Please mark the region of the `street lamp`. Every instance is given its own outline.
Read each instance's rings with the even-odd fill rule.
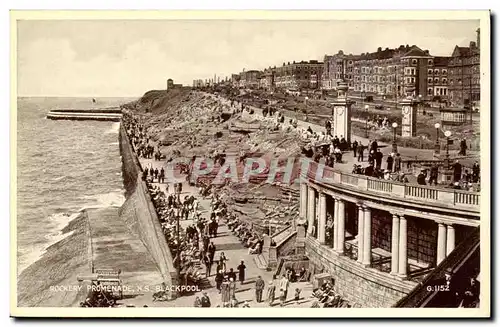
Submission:
[[[368,138],[368,116],[367,112],[368,114],[369,105],[365,105],[364,109],[365,109],[366,114],[365,121],[365,138]]]
[[[450,168],[449,163],[449,138],[451,135],[452,134],[451,131],[445,131],[444,134],[446,138],[446,157],[445,162],[447,170],[448,169]]]
[[[436,135],[435,150],[435,154],[438,155],[440,154],[440,150],[439,135],[439,131],[440,125],[441,124],[437,123],[433,126],[436,128]]]
[[[393,153],[397,153],[397,149],[396,136],[396,129],[398,126],[397,122],[395,122],[392,124],[393,130],[393,140],[392,149]]]
[[[422,108],[422,96],[420,93],[418,96],[418,108],[421,113],[422,109],[421,111]]]
[[[309,120],[308,119],[307,107],[307,103],[309,98],[306,96],[305,99],[305,112],[306,110],[305,117],[305,121]]]

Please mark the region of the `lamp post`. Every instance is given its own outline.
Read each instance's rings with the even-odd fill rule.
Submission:
[[[420,93],[418,96],[418,108],[420,112],[421,114],[422,112],[422,96]]]
[[[307,105],[307,103],[309,98],[306,96],[305,99],[305,112],[306,110],[305,117],[305,121],[308,121]]]
[[[397,122],[395,122],[392,124],[393,130],[393,136],[392,151],[395,153],[397,153],[397,149],[396,136],[396,129],[398,126]]]
[[[439,132],[440,124],[438,123],[437,122],[434,126],[436,129],[436,135],[435,150],[435,154],[437,157],[440,153]]]
[[[449,131],[445,131],[444,134],[446,138],[446,154],[445,161],[446,169],[448,169],[450,168],[449,155],[449,138],[451,135],[452,134],[451,131],[447,130]]]
[[[365,138],[368,138],[368,117],[367,112],[368,114],[369,105],[365,105],[364,109],[365,109],[366,114],[365,121]]]

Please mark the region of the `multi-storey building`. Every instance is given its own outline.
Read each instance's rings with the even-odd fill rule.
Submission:
[[[276,67],[273,68],[269,67],[264,70],[260,80],[260,88],[261,88],[268,91],[274,90],[273,89],[275,85],[275,75]]]
[[[262,73],[260,71],[256,70],[251,70],[247,71],[244,71],[239,74],[240,77],[239,82],[239,87],[246,88],[257,88],[259,87],[259,83],[260,77]]]
[[[480,100],[480,29],[477,30],[477,42],[470,42],[469,47],[463,47],[455,46],[455,47],[448,65],[449,89],[449,93],[450,101],[456,105],[467,105],[471,102],[476,102]]]
[[[275,85],[277,88],[288,89],[315,89],[320,87],[319,79],[321,79],[323,68],[323,63],[319,62],[316,60],[312,60],[306,61],[288,63],[276,68],[275,77]]]
[[[450,57],[434,57],[430,63],[427,74],[427,97],[429,97],[433,100],[448,100],[448,64],[450,60]]]
[[[325,55],[324,72],[322,79],[322,88],[327,89],[334,89],[342,78],[347,82],[351,92],[369,95],[377,95],[392,98],[405,95],[406,91],[412,89],[416,95],[422,95],[422,98],[427,98],[427,67],[433,65],[432,57],[427,50],[423,50],[416,46],[401,45],[400,48],[383,50],[380,46],[374,53],[363,53],[359,55],[344,54],[342,50],[333,56]]]

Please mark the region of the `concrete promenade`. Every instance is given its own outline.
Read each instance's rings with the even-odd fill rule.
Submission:
[[[160,285],[163,279],[153,259],[140,239],[138,235],[134,235],[128,228],[125,222],[118,213],[118,208],[111,207],[102,209],[88,210],[87,212],[91,227],[90,232],[92,244],[92,257],[94,269],[112,269],[116,270],[120,269],[122,272],[120,276],[122,281],[124,299],[117,301],[118,306],[139,306],[148,305],[151,301],[156,285]]]
[[[215,259],[217,261],[223,251],[228,259],[226,266],[228,272],[231,267],[237,273],[236,268],[243,259],[246,269],[246,278],[245,283],[241,284],[237,281],[236,297],[239,303],[246,301],[252,307],[266,307],[270,305],[266,302],[257,303],[255,299],[255,281],[259,275],[263,278],[266,284],[263,294],[263,300],[267,300],[267,292],[268,284],[272,279],[273,272],[269,272],[258,268],[254,260],[256,256],[248,254],[248,249],[243,246],[239,240],[228,228],[222,219],[218,229],[218,236],[215,238],[211,238],[216,247]],[[315,298],[311,298],[312,290],[312,284],[305,282],[290,284],[286,306],[295,307],[310,307]],[[201,197],[196,188],[184,183],[181,197],[185,195],[193,195],[198,199],[202,218],[208,219],[210,215],[210,199]],[[148,306],[161,306],[192,307],[196,297],[203,294],[199,292],[198,293],[186,296],[182,296],[171,302],[153,302]],[[211,300],[212,308],[221,304],[221,296],[215,286],[215,265],[213,265],[211,275],[207,278],[211,288],[202,289],[206,291]],[[141,158],[140,161],[143,168],[151,167],[160,169],[162,165],[165,167],[165,161],[157,161]],[[297,303],[292,299],[295,288],[301,288],[301,299]],[[183,229],[193,223],[193,219],[179,221]],[[166,192],[166,184],[152,183],[156,186],[159,186],[162,191]],[[277,289],[274,305],[279,307],[279,301],[278,299],[279,293]],[[169,193],[173,193],[173,185],[169,184]],[[201,265],[202,271],[206,271],[204,265]]]

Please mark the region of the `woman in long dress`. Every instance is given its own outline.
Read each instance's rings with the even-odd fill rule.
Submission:
[[[227,306],[230,301],[230,284],[228,280],[226,279],[225,279],[222,284],[221,287],[221,301],[223,305],[223,307],[227,307]]]

